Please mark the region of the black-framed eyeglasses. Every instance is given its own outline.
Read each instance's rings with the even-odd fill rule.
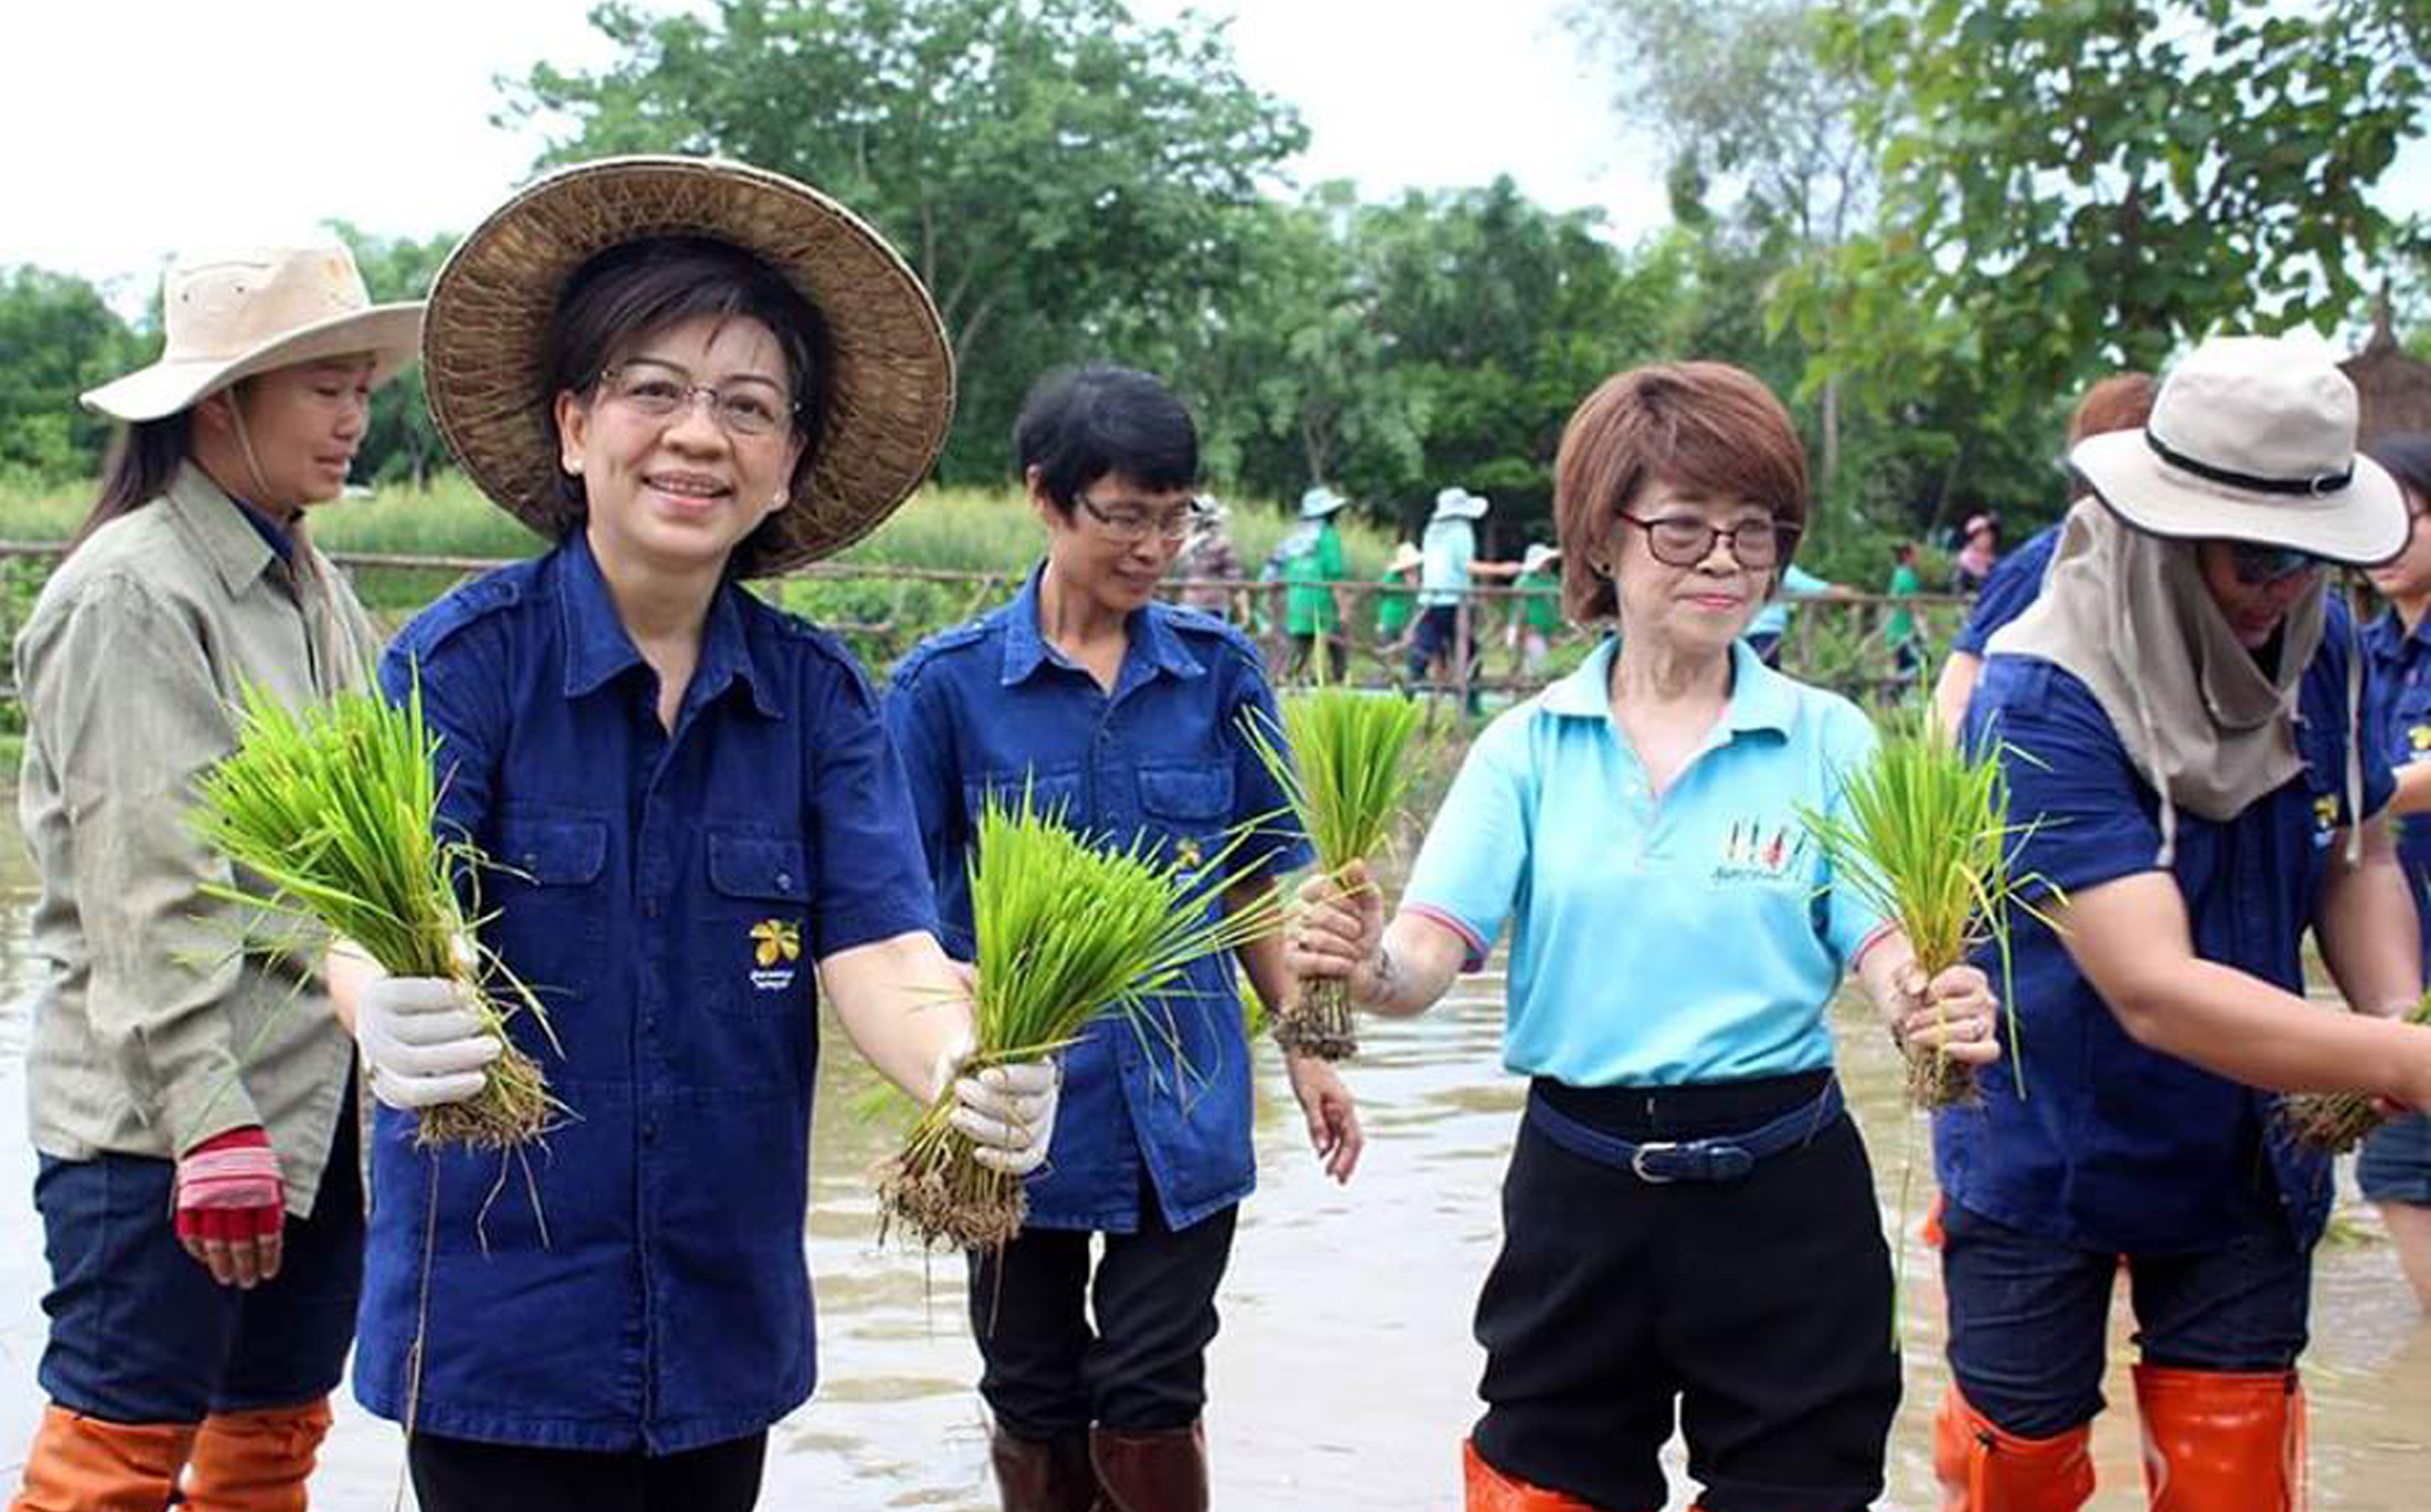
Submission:
[[[645,417],[665,421],[698,397],[706,396],[714,421],[730,436],[754,438],[768,435],[790,424],[797,407],[784,390],[769,379],[741,376],[714,385],[696,383],[691,374],[682,367],[651,360],[634,360],[602,370],[598,380],[601,395]]]
[[[1166,542],[1184,541],[1201,514],[1192,502],[1167,512],[1154,513],[1125,504],[1102,506],[1083,495],[1076,495],[1075,501],[1110,539],[1125,545],[1136,545],[1155,537]]]
[[[2251,587],[2265,586],[2323,565],[2324,559],[2297,549],[2255,543],[2231,542],[2232,571],[2239,584]]]
[[[1668,514],[1647,519],[1621,511],[1618,517],[1645,530],[1650,550],[1657,562],[1675,567],[1694,567],[1708,558],[1718,539],[1728,538],[1733,555],[1739,565],[1750,568],[1769,568],[1790,557],[1801,533],[1799,528],[1770,520],[1750,520],[1726,529],[1692,514]]]

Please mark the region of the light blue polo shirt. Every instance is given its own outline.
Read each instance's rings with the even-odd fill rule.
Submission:
[[[1800,804],[1836,813],[1843,777],[1869,758],[1877,740],[1868,718],[1847,700],[1770,671],[1742,644],[1733,647],[1734,695],[1707,741],[1658,802],[1633,748],[1612,720],[1606,691],[1617,643],[1609,639],[1575,672],[1494,720],[1471,749],[1424,843],[1401,905],[1437,919],[1467,938],[1473,971],[1507,922],[1513,930],[1504,1058],[1509,1070],[1579,1086],[1667,1085],[1781,1075],[1829,1066],[1833,1050],[1824,1012],[1849,963],[1883,922],[1853,890],[1841,888],[1796,815]]]

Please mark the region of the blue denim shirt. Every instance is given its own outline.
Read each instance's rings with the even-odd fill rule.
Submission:
[[[1983,1073],[1984,1105],[1938,1113],[1935,1132],[1937,1175],[1951,1200],[2007,1226],[2078,1248],[2125,1252],[2202,1251],[2282,1220],[2307,1245],[2321,1234],[2332,1201],[2329,1162],[2292,1147],[2274,1119],[2275,1097],[2134,1042],[2050,930],[2021,916],[2013,922],[2014,1003],[2023,1039],[2017,1064],[2005,1057]],[[2301,682],[2297,741],[2304,770],[2225,823],[2178,809],[2172,877],[2185,899],[2195,954],[2302,994],[2304,936],[2313,924],[2336,832],[2351,821],[2345,798],[2347,620],[2334,614],[2323,645]],[[2081,680],[2040,658],[1991,655],[1967,716],[1970,743],[1998,731],[2015,821],[2039,821],[2017,851],[2016,866],[2072,892],[2154,868],[2157,847],[2156,796],[2134,768],[2096,698]],[[2368,747],[2363,761],[2366,815],[2381,811],[2394,789],[2387,763]],[[1987,949],[1975,962],[1999,981],[1999,957]],[[2017,1093],[2016,1064],[2023,1065],[2025,1096]]]
[[[1027,781],[1041,806],[1062,806],[1071,827],[1122,847],[1143,832],[1158,841],[1158,854],[1217,857],[1236,826],[1257,825],[1257,838],[1226,860],[1226,875],[1246,865],[1269,878],[1304,864],[1309,853],[1277,787],[1237,728],[1244,709],[1273,720],[1276,705],[1252,645],[1235,630],[1198,612],[1152,603],[1131,616],[1129,647],[1112,695],[1040,637],[1036,575],[1004,609],[923,642],[898,666],[884,709],[910,779],[948,951],[968,960],[974,952],[966,863],[976,819],[990,791],[1018,795]],[[1197,962],[1186,986],[1150,1003],[1179,1050],[1141,1037],[1119,1020],[1099,1018],[1064,1056],[1064,1086],[1048,1166],[1029,1183],[1030,1223],[1044,1228],[1134,1233],[1140,1226],[1144,1170],[1166,1222],[1178,1230],[1243,1199],[1253,1185],[1249,1052],[1231,955]]]
[[[497,1443],[666,1453],[758,1432],[806,1399],[814,1382],[813,1315],[804,1240],[810,1117],[817,1049],[813,963],[842,949],[935,926],[908,796],[873,695],[840,645],[729,583],[716,593],[673,736],[656,716],[657,680],[620,624],[595,560],[578,537],[545,556],[477,580],[420,614],[387,653],[381,682],[398,697],[417,667],[444,783],[440,830],[470,836],[502,866],[478,878],[482,940],[544,998],[562,1055],[525,1016],[511,1026],[570,1116],[528,1160],[413,1150],[411,1118],[382,1107],[374,1126],[372,1218],[355,1380],[365,1406],[429,1432]],[[419,1403],[409,1395],[427,1234],[433,1237]]]
[[[2408,635],[2392,610],[2365,629],[2365,644],[2371,660],[2367,690],[2366,736],[2393,768],[2431,759],[2431,644],[2430,624]],[[2400,860],[2413,896],[2423,940],[2427,975],[2431,975],[2431,815],[2410,815],[2394,820]]]

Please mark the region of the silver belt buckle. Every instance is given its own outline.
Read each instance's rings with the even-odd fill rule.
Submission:
[[[1631,1169],[1639,1180],[1651,1184],[1667,1184],[1675,1183],[1679,1178],[1651,1172],[1646,1166],[1647,1157],[1657,1152],[1675,1151],[1681,1146],[1676,1141],[1658,1141],[1640,1144],[1632,1157]]]

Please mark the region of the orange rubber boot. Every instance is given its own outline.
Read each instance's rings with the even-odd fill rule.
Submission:
[[[1465,1512],[1601,1512],[1592,1504],[1568,1494],[1537,1487],[1503,1473],[1484,1460],[1470,1440],[1463,1440],[1465,1496]]]
[[[197,1430],[192,1425],[121,1425],[76,1414],[53,1404],[46,1407],[28,1455],[23,1480],[10,1512],[160,1512],[169,1505]]]
[[[2296,1371],[2219,1372],[2138,1365],[2133,1369],[2142,1425],[2143,1455],[2149,1504],[2154,1512],[2209,1512],[2229,1507],[2240,1512],[2301,1512],[2306,1420],[2304,1398]]]
[[[1950,1386],[1936,1420],[1935,1468],[1943,1490],[1942,1512],[2074,1512],[2090,1497],[2096,1483],[2089,1450],[2089,1423],[2049,1437],[2029,1439],[2002,1430],[1970,1405],[1954,1384]]]
[[[332,1417],[327,1399],[298,1406],[214,1414],[206,1419],[194,1441],[187,1471],[186,1504],[195,1512],[306,1512],[308,1483]]]

